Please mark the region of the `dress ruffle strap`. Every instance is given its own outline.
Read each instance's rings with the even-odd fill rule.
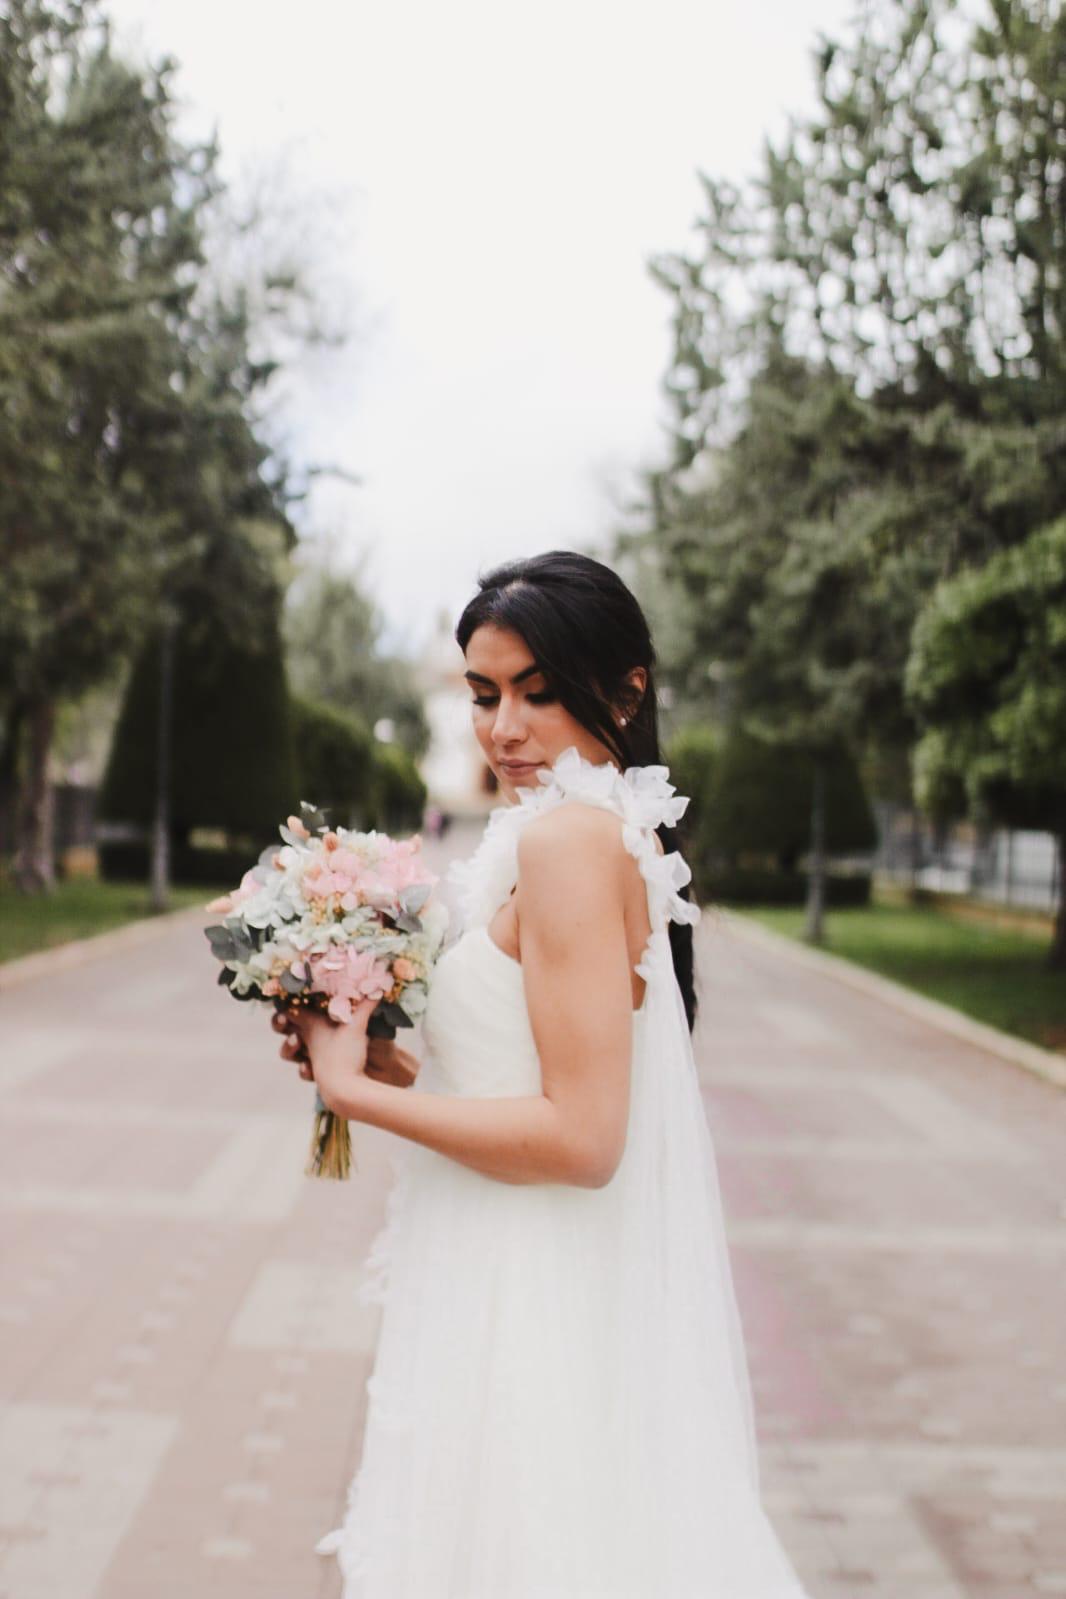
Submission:
[[[623,818],[625,847],[636,859],[649,888],[649,910],[654,930],[664,929],[667,921],[694,924],[700,920],[700,908],[679,893],[691,880],[691,870],[678,850],[660,855],[651,836],[660,825],[676,826],[691,800],[677,793],[664,763],[629,767],[624,773],[613,762],[593,763],[570,745],[557,757],[553,767],[537,771],[538,787],[519,790],[517,803],[498,806],[490,812],[482,840],[471,857],[453,862],[445,875],[456,892],[458,907],[465,929],[488,923],[517,881],[517,837],[529,819],[571,798],[610,809]]]

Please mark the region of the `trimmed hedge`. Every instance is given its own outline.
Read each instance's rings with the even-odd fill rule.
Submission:
[[[290,711],[300,798],[326,811],[331,824],[362,829],[368,825],[364,819],[373,812],[376,801],[377,768],[374,737],[362,718],[342,711],[331,705],[298,696],[291,696]]]
[[[366,826],[400,835],[416,832],[421,827],[428,796],[428,789],[410,755],[399,744],[377,743],[374,747],[375,784],[374,799]]]
[[[744,852],[772,853],[784,870],[792,869],[809,846],[815,762],[813,756],[805,750],[771,744],[736,730],[727,737],[716,760],[709,792],[700,798],[700,831],[707,845],[725,862]],[[855,762],[847,750],[840,748],[829,757],[825,793],[825,840],[828,853],[852,853],[874,848],[878,839],[876,823]]]
[[[807,896],[808,874],[803,871],[750,868],[735,868],[707,874],[698,881],[699,900],[703,903],[804,906]],[[825,905],[835,907],[867,906],[871,901],[872,873],[863,872],[852,874],[827,873],[825,884]]]
[[[809,848],[814,761],[808,752],[762,741],[736,728],[725,735],[706,726],[692,726],[676,733],[665,756],[677,791],[690,795],[690,803],[678,827],[682,850],[692,870],[694,894],[702,901],[784,905],[805,903],[808,874],[797,865]],[[877,846],[877,827],[856,763],[845,748],[830,757],[826,787],[826,845],[829,856],[861,853]],[[828,873],[825,902],[830,905],[862,905],[870,902],[870,873]],[[753,857],[766,865],[745,865]]]
[[[171,846],[171,881],[176,885],[202,885],[209,888],[236,887],[245,872],[256,864],[260,850],[270,840],[265,839],[261,846],[216,848],[196,847],[179,843]],[[97,847],[100,875],[105,881],[146,883],[150,873],[149,848],[147,842],[125,841],[101,842]]]
[[[265,629],[261,653],[235,647],[220,629],[201,619],[182,622],[175,640],[171,766],[171,829],[175,843],[182,843],[195,828],[212,827],[242,836],[273,838],[278,822],[297,808],[298,794],[283,651],[275,622]],[[159,637],[153,636],[140,654],[129,677],[97,803],[97,817],[103,821],[150,826],[155,804],[160,663]]]

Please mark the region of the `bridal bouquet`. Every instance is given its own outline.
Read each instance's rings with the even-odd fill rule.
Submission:
[[[235,890],[209,902],[204,908],[224,915],[222,922],[204,929],[214,956],[223,964],[217,980],[238,1000],[263,1000],[283,1011],[309,1007],[326,1013],[338,1023],[350,1022],[353,1004],[377,997],[367,1028],[369,1038],[394,1038],[398,1028],[412,1026],[425,1008],[429,978],[449,922],[447,907],[430,895],[438,879],[420,860],[421,835],[396,840],[381,832],[328,827],[324,812],[302,801],[300,817],[290,816],[279,829],[283,843],[268,846]],[[351,1161],[348,1123],[325,1106],[316,1090],[315,1123],[306,1175],[347,1178]]]

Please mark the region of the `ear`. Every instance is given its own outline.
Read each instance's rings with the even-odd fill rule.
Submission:
[[[626,681],[629,691],[626,696],[623,708],[629,720],[635,717],[643,701],[647,686],[647,673],[645,668],[638,667],[628,674]]]

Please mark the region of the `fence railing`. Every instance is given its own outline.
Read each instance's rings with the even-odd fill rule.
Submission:
[[[1055,913],[1058,907],[1061,878],[1058,841],[1053,834],[1034,830],[982,829],[963,822],[939,829],[910,809],[885,802],[874,802],[880,837],[872,862],[874,869],[893,879],[938,891],[972,896],[1012,906]]]

